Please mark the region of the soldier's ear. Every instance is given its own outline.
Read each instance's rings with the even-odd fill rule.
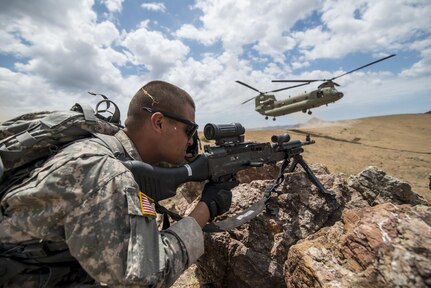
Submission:
[[[154,132],[159,133],[163,132],[162,131],[163,124],[164,120],[164,115],[159,112],[155,112],[157,113],[152,114],[150,120],[151,128],[152,128]]]

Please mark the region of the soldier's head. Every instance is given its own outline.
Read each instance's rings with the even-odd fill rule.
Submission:
[[[144,161],[153,163],[157,162],[164,161],[174,164],[179,164],[183,162],[187,148],[192,142],[192,137],[198,127],[195,123],[195,105],[193,100],[189,94],[175,85],[162,81],[152,81],[140,88],[136,93],[130,102],[126,121],[125,122],[125,131],[134,143]]]

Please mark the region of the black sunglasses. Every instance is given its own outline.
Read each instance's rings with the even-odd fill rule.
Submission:
[[[164,116],[173,120],[183,123],[187,125],[186,132],[187,135],[189,139],[195,134],[198,128],[198,124],[195,123],[189,120],[177,115],[167,112],[156,109],[154,109],[147,107],[142,107],[142,109],[152,114],[158,112],[162,114]]]

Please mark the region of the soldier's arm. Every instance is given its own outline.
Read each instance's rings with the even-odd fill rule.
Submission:
[[[84,202],[73,210],[66,220],[65,227],[66,241],[70,248],[71,254],[80,262],[82,267],[95,279],[99,282],[114,286],[129,286],[134,285],[141,286],[158,284],[164,286],[172,284],[190,264],[203,254],[203,234],[200,226],[193,217],[187,217],[173,225],[165,231],[159,232],[154,215],[148,214],[139,195],[139,191],[130,172],[123,167],[111,167],[121,163],[110,163],[110,169],[125,170],[110,179],[101,179],[100,186],[88,192]]]
[[[198,202],[198,203],[195,208],[190,214],[189,216],[194,218],[200,226],[202,228],[207,224],[210,218],[210,215],[208,207],[204,202]]]

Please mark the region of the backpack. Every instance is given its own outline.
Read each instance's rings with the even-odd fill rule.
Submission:
[[[67,145],[77,140],[92,137],[113,152],[114,156],[121,160],[125,159],[125,152],[120,142],[113,136],[122,126],[120,120],[120,113],[117,105],[102,94],[103,100],[96,105],[96,112],[88,105],[75,104],[69,111],[39,112],[25,114],[7,121],[0,124],[0,200],[9,191],[13,190],[13,185],[18,184],[36,168],[43,164],[48,158]],[[44,287],[50,287],[67,280],[65,276],[71,274],[82,283],[91,283],[95,281],[85,273],[75,259],[70,255],[67,245],[63,242],[52,242],[40,241],[36,243],[18,244],[10,244],[0,243],[0,288],[20,273],[28,273],[39,274],[40,283],[44,283]],[[106,117],[101,114],[106,112],[112,114]],[[104,110],[99,108],[103,104],[107,106]],[[113,112],[109,110],[111,103],[114,108]],[[93,95],[100,95],[96,94],[88,92]]]
[[[122,146],[115,137],[110,137],[122,128],[120,120],[120,113],[117,105],[102,95],[105,99],[99,102],[96,106],[96,112],[88,105],[75,104],[69,111],[61,111],[49,112],[45,111],[25,114],[7,121],[0,124],[0,200],[9,188],[23,180],[34,169],[39,166],[50,156],[56,154],[58,150],[73,141],[84,138],[95,136],[112,151],[118,159],[124,154]],[[102,116],[103,111],[112,114],[108,117]],[[107,109],[99,109],[100,104],[105,104]],[[114,113],[109,110],[111,103],[114,107]]]

